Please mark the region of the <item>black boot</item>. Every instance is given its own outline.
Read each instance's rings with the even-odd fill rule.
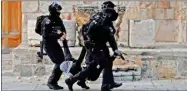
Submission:
[[[85,81],[78,81],[77,84],[78,85],[81,87],[85,89],[89,89],[90,88],[86,85]]]
[[[67,85],[69,90],[72,91],[73,91],[73,84],[77,81],[70,78],[69,78],[65,80],[65,82]]]
[[[101,88],[101,91],[112,91],[110,89],[110,85],[108,84],[103,84]]]
[[[123,85],[121,84],[123,83],[115,83],[114,81],[114,83],[110,85],[110,89],[117,88]]]
[[[56,90],[62,89],[64,88],[60,86],[57,84],[49,84],[48,82],[47,86],[51,89]]]

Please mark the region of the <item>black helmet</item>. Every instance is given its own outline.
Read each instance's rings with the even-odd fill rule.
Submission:
[[[114,8],[116,6],[113,2],[109,1],[107,1],[102,4],[102,9],[109,8]]]
[[[58,4],[54,2],[54,3],[51,4],[48,9],[51,15],[60,15],[60,10],[62,10],[62,9],[61,5]]]

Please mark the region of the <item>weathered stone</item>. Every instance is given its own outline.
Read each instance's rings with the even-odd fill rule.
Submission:
[[[70,1],[63,1],[62,3],[63,5],[61,6],[66,5],[70,5],[71,6],[75,5],[75,6],[84,4],[84,1],[72,0]]]
[[[32,76],[32,65],[15,65],[14,68],[13,72],[17,73],[19,76]]]
[[[3,60],[2,58],[2,70],[11,70],[12,68],[12,60]]]
[[[117,21],[116,19],[116,22],[115,26],[117,29],[116,30],[118,31],[117,36],[117,40],[119,45],[125,46],[129,44],[127,44],[128,40],[128,21],[127,17],[123,14],[121,14],[118,19]]]
[[[165,10],[163,9],[156,9],[156,14],[155,19],[164,19],[165,14]]]
[[[165,14],[166,12],[165,16],[165,19],[174,19],[174,15],[175,13],[174,8],[170,8],[172,9],[168,9],[164,10],[166,11]]]
[[[120,1],[119,0],[118,5],[128,7],[138,7],[140,5],[140,1]]]
[[[156,15],[156,9],[154,8],[148,8],[148,14],[147,12],[148,18],[153,19],[155,19]]]
[[[127,8],[124,16],[125,17],[128,19],[138,19],[140,16],[140,11],[138,7],[134,7],[132,8]]]
[[[187,1],[183,0],[182,1],[178,1],[177,3],[179,6],[180,7],[184,9],[185,8],[187,8],[186,4],[187,6]]]
[[[53,3],[53,1],[39,1],[39,8],[40,12],[48,12],[48,9],[49,5]],[[56,1],[57,3],[63,6],[62,1]]]
[[[158,78],[172,78],[176,76],[177,70],[177,62],[173,60],[157,60],[157,63],[156,70],[157,68],[156,72],[158,76]]]
[[[161,1],[157,3],[159,8],[170,8],[170,1]]]
[[[48,56],[44,56],[42,62],[42,63],[47,65],[52,64],[53,64],[53,63],[49,57]]]
[[[183,43],[187,42],[187,21],[185,20],[178,20],[179,26],[179,37],[178,41],[179,43]]]
[[[186,72],[187,68],[187,65],[186,67],[187,63],[187,59],[185,60],[178,60],[177,63],[178,61],[177,70],[177,74],[179,77],[183,77],[187,76],[187,70]]]
[[[41,39],[42,40],[41,36],[35,32],[36,22],[36,20],[28,20],[28,25],[27,26],[28,30],[27,28],[28,36],[28,42],[30,46],[39,46],[40,44]]]
[[[22,12],[37,12],[38,8],[38,1],[22,1]]]
[[[75,46],[76,38],[76,22],[71,20],[63,20],[64,25],[66,29],[67,35],[68,46]]]
[[[33,75],[37,76],[41,76],[45,75],[46,72],[45,65],[39,64],[35,65],[33,65],[33,70],[32,68],[33,72]]]
[[[155,21],[151,19],[146,19],[148,20],[130,20],[130,36],[129,34],[130,38],[129,40],[130,42],[130,47],[154,47],[155,43]]]
[[[157,3],[154,1],[141,1],[140,4],[140,8],[156,8],[157,7]]]
[[[45,69],[46,69],[45,75],[50,75],[52,72],[54,65],[45,65]]]
[[[176,20],[157,20],[156,23],[156,41],[159,42],[174,42],[178,41],[178,28],[179,26]],[[166,35],[167,33],[167,37]]]
[[[154,74],[157,74],[153,71],[157,70],[155,69],[156,65],[156,60],[151,59],[147,60],[143,59],[142,58],[143,62],[141,69],[142,67],[141,72],[142,79],[153,78],[151,79],[155,79],[158,77]]]
[[[175,19],[181,19],[181,20],[186,18],[186,15],[187,9],[183,9],[179,7],[175,8]]]
[[[83,1],[83,4],[94,5],[98,5],[98,1]]]
[[[140,19],[147,19],[148,17],[148,10],[146,9],[140,9]]]
[[[172,8],[176,8],[177,4],[178,1],[170,1],[170,7]]]
[[[64,5],[63,4],[62,9],[63,7],[62,12],[69,12],[67,13],[71,12],[69,13],[73,12],[73,6],[71,5]]]

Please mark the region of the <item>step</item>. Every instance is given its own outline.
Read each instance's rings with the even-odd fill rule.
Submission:
[[[12,70],[12,57],[11,53],[9,54],[2,54],[2,70]]]
[[[186,66],[184,65],[187,59],[187,49],[180,48],[162,49],[138,49],[122,48],[118,48],[129,55],[125,56],[125,58],[128,60],[139,60],[139,62],[141,66],[142,71],[141,72],[141,76],[144,78],[154,78],[156,79],[160,77],[163,77],[173,75],[170,77],[177,76],[187,76],[185,73],[186,73]],[[14,49],[12,50],[13,66],[13,72],[18,73],[18,75],[23,76],[30,76],[37,75],[42,76],[48,74],[50,74],[53,67],[53,64],[47,56],[44,57],[44,61],[43,59],[40,63],[37,59],[36,52],[40,51],[39,50],[39,48],[30,48],[28,49]],[[81,49],[81,47],[70,47],[70,50],[73,56],[76,58],[79,56]],[[162,71],[166,71],[167,72],[162,72]]]

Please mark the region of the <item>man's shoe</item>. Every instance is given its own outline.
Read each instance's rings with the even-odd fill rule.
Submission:
[[[56,84],[47,84],[47,86],[51,89],[55,90],[64,89],[64,88]]]
[[[69,78],[65,80],[65,82],[67,85],[69,90],[72,91],[73,91],[73,86],[74,82],[72,82],[70,78]]]
[[[110,89],[110,85],[108,84],[104,84],[103,86],[102,84],[101,91],[112,91]]]
[[[89,89],[89,88],[86,84],[85,82],[80,81],[76,83],[78,84],[76,85],[78,85],[83,88],[85,89]]]
[[[123,83],[115,83],[114,81],[114,83],[110,85],[110,89],[117,88],[123,85],[121,84]]]

